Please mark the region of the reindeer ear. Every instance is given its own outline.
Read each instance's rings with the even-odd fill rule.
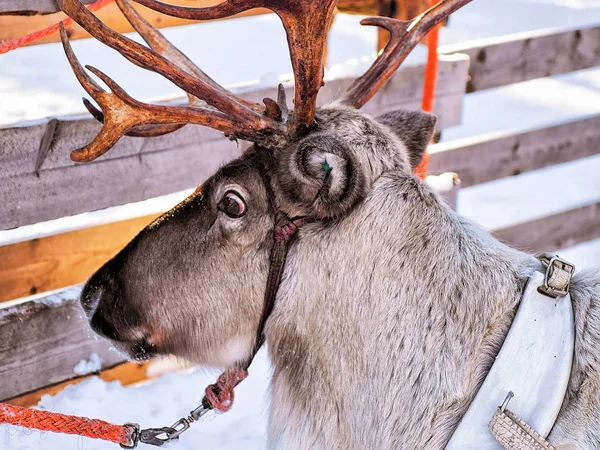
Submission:
[[[277,169],[273,178],[274,188],[279,198],[280,208],[290,216],[308,216],[320,219],[331,219],[344,214],[365,196],[366,177],[355,156],[345,144],[333,136],[315,133],[281,151],[277,164]]]
[[[398,110],[386,113],[376,118],[377,121],[389,127],[394,134],[404,143],[408,151],[411,167],[416,168],[420,162],[427,147],[432,138],[437,120],[436,116],[421,111]]]

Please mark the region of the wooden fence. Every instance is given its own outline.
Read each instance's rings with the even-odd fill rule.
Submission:
[[[153,139],[125,138],[106,156],[90,164],[73,164],[68,157],[70,151],[90,140],[100,127],[92,119],[67,117],[0,129],[0,229],[8,229],[109,207],[113,214],[124,204],[195,187],[222,162],[237,155],[240,149],[213,130],[189,125],[174,134]],[[42,392],[55,392],[67,383],[79,380],[72,368],[95,351],[102,359],[102,377],[133,382],[147,375],[143,366],[122,365],[124,357],[110,350],[107,343],[92,336],[77,302],[79,284],[117,251],[156,215],[146,212],[137,217],[8,244],[0,248],[0,399],[19,404],[35,404]],[[600,65],[600,26],[585,29],[530,34],[442,48],[440,52],[440,74],[435,109],[442,128],[459,124],[464,93]],[[432,145],[430,167],[432,172],[456,171],[462,181],[462,186],[470,186],[597,154],[600,148],[600,115],[550,127]],[[600,202],[575,207],[548,217],[494,231],[504,242],[531,251],[552,250],[600,237]],[[419,108],[423,66],[402,68],[368,106],[370,113],[378,114],[400,107]],[[329,80],[320,97],[321,103],[332,99],[350,83],[349,79]],[[249,100],[273,95],[273,89],[258,89],[243,93]],[[55,135],[50,146],[46,145],[48,129]]]

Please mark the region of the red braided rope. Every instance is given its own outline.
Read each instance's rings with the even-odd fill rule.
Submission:
[[[9,40],[0,44],[0,54],[6,53],[17,48],[24,46],[30,43],[43,38],[59,31],[60,26],[60,22],[56,24],[36,32],[31,33],[27,35]],[[98,0],[87,7],[91,11],[96,11],[115,1],[113,0]],[[67,16],[62,22],[66,27],[72,24],[73,20]]]
[[[216,383],[208,386],[205,391],[205,396],[212,407],[222,412],[227,412],[232,407],[234,400],[234,388],[249,375],[246,369],[238,368],[232,368],[220,375]]]
[[[0,404],[0,422],[17,426],[58,433],[73,434],[96,439],[100,439],[126,445],[131,444],[132,439],[131,430],[129,427],[113,424],[100,420],[86,418],[26,408],[5,404]]]

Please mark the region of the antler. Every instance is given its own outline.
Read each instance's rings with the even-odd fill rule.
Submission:
[[[353,82],[340,102],[358,108],[362,107],[389,79],[415,46],[438,24],[455,11],[472,0],[443,0],[438,3],[411,21],[404,21],[383,17],[369,17],[362,20],[361,25],[374,25],[384,28],[390,32],[390,39],[383,51],[368,70],[360,77]]]
[[[91,161],[109,150],[121,136],[132,130],[138,135],[155,135],[173,131],[187,123],[206,125],[219,130],[231,137],[250,140],[268,147],[280,145],[287,141],[288,133],[283,123],[261,112],[265,108],[237,98],[213,81],[156,31],[152,33],[149,24],[142,22],[141,17],[135,13],[125,0],[117,0],[122,10],[147,41],[161,53],[146,47],[108,28],[77,0],[58,0],[61,9],[97,39],[120,53],[131,61],[144,68],[159,73],[192,96],[191,104],[187,106],[173,106],[151,105],[139,102],[130,97],[118,84],[98,69],[87,67],[111,88],[112,93],[104,92],[83,69],[77,60],[71,48],[65,31],[61,30],[61,39],[71,66],[81,84],[102,108],[103,113],[89,106],[93,115],[104,123],[102,130],[92,143],[81,149],[72,152],[71,158],[76,161]],[[165,56],[174,58],[182,67],[176,65]],[[200,98],[209,106],[199,106]]]
[[[156,11],[175,17],[196,20],[218,19],[231,16],[253,8],[262,7],[269,9],[279,16],[286,32],[293,71],[295,77],[294,110],[288,125],[290,135],[294,136],[313,124],[317,95],[323,81],[323,60],[328,31],[337,0],[227,0],[215,6],[202,8],[195,8],[172,5],[155,0],[134,0],[137,2]]]
[[[83,87],[101,107],[102,112],[85,99],[84,104],[93,116],[104,124],[100,132],[90,144],[71,153],[74,161],[89,161],[105,153],[125,134],[136,136],[154,136],[171,132],[189,123],[205,125],[224,132],[228,137],[245,139],[269,148],[282,146],[299,135],[303,135],[314,123],[317,94],[323,83],[323,57],[328,30],[337,0],[227,0],[213,7],[190,8],[166,4],[157,0],[134,0],[141,4],[163,13],[182,18],[200,20],[224,18],[257,7],[269,8],[279,16],[286,32],[295,79],[294,110],[288,113],[283,90],[280,86],[278,100],[263,99],[264,106],[246,101],[235,96],[214,81],[171,44],[124,0],[116,0],[122,12],[151,48],[146,47],[108,28],[77,0],[58,0],[61,9],[94,37],[119,52],[134,64],[162,75],[187,93],[189,101],[187,106],[150,105],[131,98],[116,82],[94,67],[85,66],[108,85],[112,92],[106,92],[91,78],[79,63],[69,43],[65,30],[61,27],[61,39],[70,64]],[[365,18],[361,24],[382,26],[391,32],[391,38],[383,52],[368,71],[353,83],[340,102],[359,108],[368,101],[389,78],[416,44],[438,23],[470,0],[444,0],[410,22],[380,17]]]

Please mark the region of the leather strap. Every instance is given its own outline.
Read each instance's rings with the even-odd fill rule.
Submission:
[[[543,263],[543,271],[532,273],[510,329],[490,371],[447,445],[445,450],[493,450],[505,448],[516,449],[536,448],[527,446],[535,435],[545,438],[550,433],[562,405],[570,376],[574,347],[574,322],[572,305],[568,291],[570,278],[574,271],[574,266],[554,255],[542,254],[539,258]],[[502,415],[497,415],[498,406],[510,391],[515,393],[513,407],[520,417],[505,410]],[[504,447],[508,430],[515,431],[509,438],[519,442],[521,446]],[[490,419],[496,414],[493,424],[498,436],[490,434]],[[530,434],[527,429],[538,430]]]
[[[308,222],[308,218],[299,218],[289,221],[285,221],[274,228],[274,241],[270,256],[270,262],[266,288],[263,306],[263,313],[257,329],[257,334],[252,358],[248,363],[249,366],[254,356],[258,351],[264,342],[264,329],[266,322],[274,307],[277,293],[283,272],[291,239],[301,226]]]
[[[248,368],[264,341],[264,327],[274,307],[277,293],[285,265],[290,241],[300,227],[310,220],[302,217],[292,220],[281,219],[274,229],[273,244],[270,254],[269,269],[261,318],[257,330],[255,344],[251,355],[242,366],[229,369],[220,376],[215,384],[211,384],[206,388],[204,397],[201,405],[207,410],[216,409],[222,412],[228,411],[234,403],[234,388],[248,376]]]

